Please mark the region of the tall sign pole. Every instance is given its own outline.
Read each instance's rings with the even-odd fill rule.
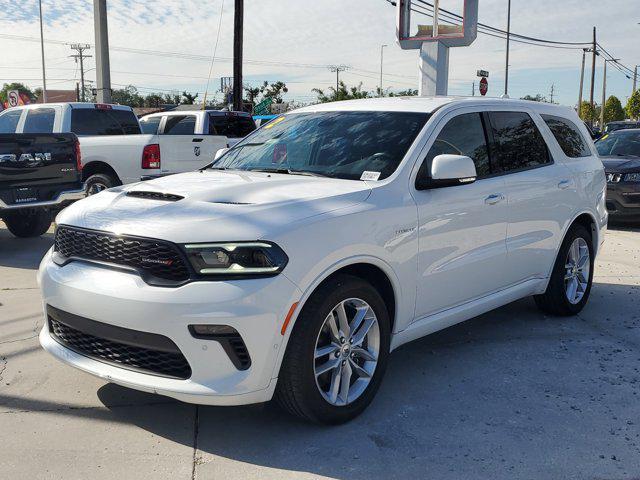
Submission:
[[[39,3],[39,12],[40,30],[41,52],[42,69],[43,91],[42,97],[43,99],[43,103],[47,103],[47,89],[46,85],[45,62],[44,48],[43,31],[43,27],[42,4],[42,0],[39,0],[38,5]]]
[[[419,96],[448,95],[449,47],[469,46],[474,41],[477,35],[478,0],[465,0],[462,15],[462,23],[451,25],[440,21],[440,1],[433,1],[433,21],[429,24],[421,25],[418,20],[417,25],[412,24],[412,15],[425,12],[411,8],[414,0],[397,0],[397,41],[402,49],[416,49],[420,50],[418,63],[419,75]],[[419,6],[423,7],[424,2],[420,1]]]
[[[94,0],[94,23],[95,35],[96,57],[96,101],[99,103],[111,103],[111,93],[110,70],[108,38],[107,17],[107,9],[106,0]]]
[[[507,17],[507,22],[506,45],[505,76],[504,95],[508,97],[508,88],[509,66],[509,60],[510,38],[510,31],[511,9],[511,0],[508,0]]]
[[[579,94],[577,108],[578,115],[580,115],[581,108],[583,95],[584,74],[586,54],[588,50],[589,49],[585,48],[583,50],[582,59],[581,74],[580,79]]]
[[[244,0],[235,0],[234,17],[234,31],[233,60],[233,109],[239,112],[243,110],[242,100],[243,94],[243,74],[242,69],[243,65],[243,20]]]

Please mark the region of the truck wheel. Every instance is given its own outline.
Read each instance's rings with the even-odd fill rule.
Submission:
[[[52,221],[51,215],[49,211],[39,210],[38,211],[26,213],[16,213],[14,212],[4,217],[4,221],[9,231],[14,235],[21,238],[42,236],[48,230],[51,225]]]
[[[390,341],[390,320],[384,301],[374,287],[362,279],[348,275],[339,275],[319,287],[307,301],[292,331],[279,375],[275,396],[277,402],[287,411],[305,419],[324,424],[338,424],[351,420],[362,412],[372,401],[380,385],[386,367]]]
[[[581,225],[574,225],[568,232],[559,251],[547,289],[543,294],[534,296],[534,300],[539,308],[545,312],[553,315],[564,316],[575,315],[581,311],[588,300],[593,280],[594,260],[592,238],[586,228]]]
[[[85,182],[85,190],[88,196],[91,195],[96,194],[104,190],[121,184],[119,181],[108,174],[92,174]]]

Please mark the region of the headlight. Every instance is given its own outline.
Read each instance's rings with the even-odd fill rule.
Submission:
[[[624,175],[624,181],[627,182],[640,182],[640,173],[629,173]]]
[[[226,243],[192,244],[185,245],[188,257],[196,272],[203,275],[240,276],[250,276],[275,275],[282,271],[288,262],[288,257],[277,245],[266,242],[230,242]]]

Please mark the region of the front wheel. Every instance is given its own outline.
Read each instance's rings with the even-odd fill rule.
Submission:
[[[13,212],[4,217],[4,221],[9,231],[17,237],[23,238],[40,236],[47,232],[52,222],[52,216],[50,212],[45,210],[37,210],[30,212]]]
[[[295,415],[318,423],[337,424],[351,420],[362,412],[371,402],[381,382],[386,367],[390,341],[390,319],[385,303],[376,289],[364,280],[349,275],[340,275],[326,282],[310,297],[303,309],[291,335],[279,377],[275,398],[284,409]]]
[[[548,313],[561,316],[568,316],[577,314],[582,310],[588,299],[592,285],[594,265],[594,253],[591,235],[583,225],[574,225],[568,232],[561,247],[547,288],[544,294],[534,296],[536,303],[540,309]]]

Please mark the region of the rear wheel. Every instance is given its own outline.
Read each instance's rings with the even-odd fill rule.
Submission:
[[[9,231],[14,235],[22,238],[39,236],[45,233],[49,228],[52,222],[52,217],[50,212],[45,210],[38,210],[29,212],[13,212],[4,216],[4,221]]]
[[[588,299],[592,284],[594,260],[592,240],[591,235],[583,225],[574,225],[567,234],[559,252],[548,287],[544,294],[535,296],[534,298],[539,308],[548,313],[563,316],[575,315],[582,310]]]
[[[117,179],[108,174],[99,173],[91,175],[85,182],[85,190],[88,196],[91,195],[96,194],[102,191],[120,184]]]
[[[318,423],[336,424],[348,421],[360,414],[371,402],[381,382],[386,367],[390,340],[390,324],[388,312],[380,295],[374,287],[357,277],[340,275],[322,285],[308,300],[296,323],[289,342],[279,377],[275,398],[282,407],[293,414]]]

